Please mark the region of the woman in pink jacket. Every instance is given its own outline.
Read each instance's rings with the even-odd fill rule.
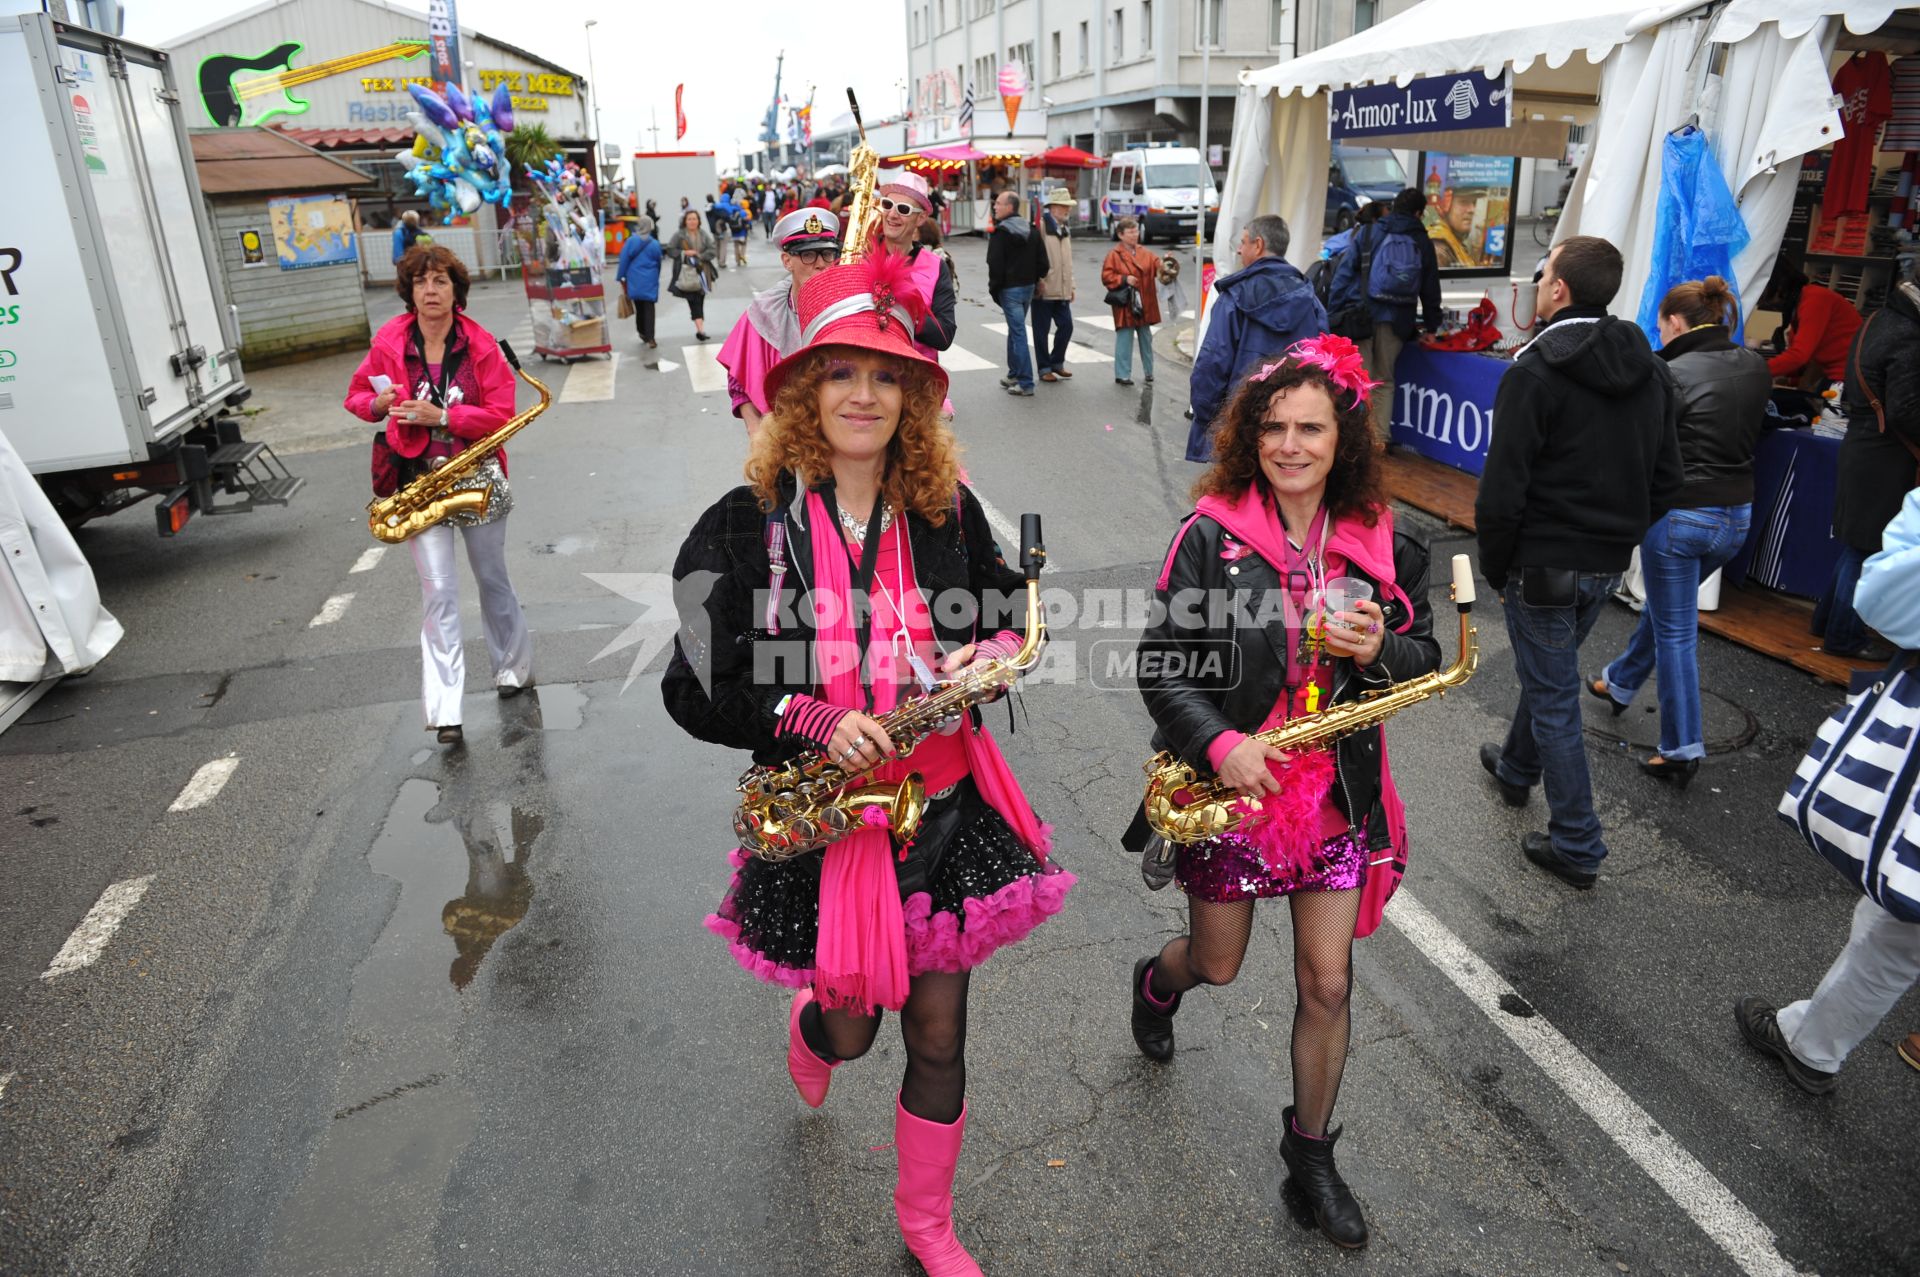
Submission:
[[[371,423],[385,422],[386,438],[401,461],[401,482],[439,465],[504,424],[514,413],[515,379],[493,336],[465,313],[470,276],[456,255],[441,245],[419,245],[398,263],[396,287],[408,310],[382,326],[351,380],[345,408]],[[426,725],[444,745],[462,744],[464,667],[453,531],[459,527],[481,595],[484,626],[497,692],[506,698],[531,685],[531,641],[523,613],[507,571],[505,521],[513,503],[504,448],[483,462],[476,477],[493,485],[492,497],[483,515],[454,515],[408,541],[422,588],[423,711]]]

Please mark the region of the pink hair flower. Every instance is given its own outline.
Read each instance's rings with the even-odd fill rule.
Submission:
[[[1357,345],[1349,339],[1335,334],[1322,334],[1297,342],[1287,353],[1287,357],[1301,364],[1319,367],[1326,373],[1330,381],[1353,395],[1357,403],[1368,403],[1372,390],[1381,384],[1368,378],[1363,357]]]

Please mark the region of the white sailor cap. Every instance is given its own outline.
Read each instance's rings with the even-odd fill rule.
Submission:
[[[803,207],[785,215],[776,222],[773,234],[783,251],[794,252],[819,248],[830,248],[836,245],[840,229],[839,219],[830,211],[818,208]]]

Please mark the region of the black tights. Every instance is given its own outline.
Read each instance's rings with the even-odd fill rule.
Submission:
[[[901,1104],[910,1114],[931,1122],[950,1124],[961,1116],[965,1091],[964,1051],[969,973],[929,973],[914,977],[899,1019],[908,1061],[900,1093]],[[826,1059],[852,1060],[861,1057],[871,1048],[881,1023],[881,1013],[863,1017],[846,1011],[820,1009],[816,1002],[801,1015],[801,1033],[808,1047]]]
[[[1351,947],[1361,894],[1358,888],[1333,892],[1301,892],[1288,897],[1293,923],[1296,1002],[1291,1049],[1295,1119],[1305,1134],[1324,1134],[1336,1100],[1346,1058],[1350,1031]],[[1237,976],[1252,931],[1254,900],[1214,903],[1190,899],[1190,934],[1170,940],[1152,964],[1150,982],[1153,997],[1165,1001],[1199,984],[1226,985]]]

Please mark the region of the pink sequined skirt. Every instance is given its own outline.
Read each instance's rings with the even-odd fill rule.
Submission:
[[[1364,884],[1368,859],[1364,829],[1348,831],[1325,841],[1305,871],[1269,867],[1256,845],[1249,839],[1231,834],[1176,848],[1175,877],[1182,889],[1193,898],[1212,903],[1287,896],[1302,891],[1327,892],[1356,888]]]

